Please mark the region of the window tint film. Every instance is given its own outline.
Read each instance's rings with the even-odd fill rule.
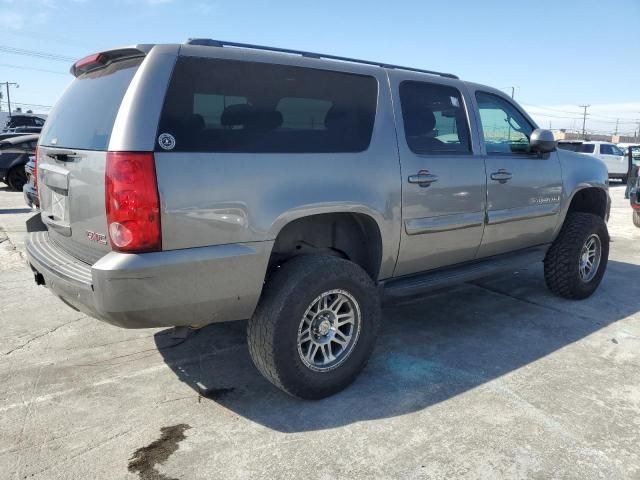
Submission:
[[[464,106],[460,92],[455,88],[443,85],[412,81],[403,81],[400,86],[400,96],[405,134],[407,144],[412,151],[417,154],[456,153],[470,153],[471,149],[469,131]]]
[[[529,153],[529,140],[533,127],[525,118],[514,105],[501,97],[483,92],[477,92],[476,95],[482,126],[487,154],[496,154]]]
[[[593,144],[581,144],[577,150],[576,151],[580,153],[594,153],[595,149],[595,145]]]
[[[614,145],[611,145],[613,155],[621,156],[625,154],[625,152],[621,149],[618,147]]]
[[[367,149],[371,140],[377,101],[377,82],[373,77],[314,69],[289,66],[181,56],[177,62],[164,104],[158,134],[169,133],[176,139],[173,151],[271,153],[306,153],[359,152]]]
[[[86,73],[75,79],[59,99],[44,125],[41,137],[42,145],[93,150],[106,150],[107,148],[117,113],[125,93],[142,60],[140,57],[116,62],[98,70]]]
[[[578,151],[581,145],[580,143],[566,142],[559,141],[557,145],[559,149],[567,150],[576,152],[577,151]]]

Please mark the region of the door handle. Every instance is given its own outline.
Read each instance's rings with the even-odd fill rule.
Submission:
[[[491,179],[497,181],[502,184],[506,183],[508,181],[512,178],[512,174],[505,169],[500,169],[496,172],[493,172],[490,176]]]
[[[427,170],[422,170],[415,174],[408,177],[408,182],[413,184],[417,184],[421,187],[427,187],[438,180],[437,175],[430,174]]]

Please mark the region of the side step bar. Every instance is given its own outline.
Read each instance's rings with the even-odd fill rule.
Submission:
[[[467,282],[505,271],[511,271],[543,260],[549,245],[543,245],[507,254],[491,257],[481,260],[444,268],[417,275],[406,276],[388,280],[381,286],[383,293],[383,301],[399,300],[423,294],[427,292],[462,283]]]

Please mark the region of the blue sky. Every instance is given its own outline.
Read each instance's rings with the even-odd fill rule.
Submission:
[[[463,78],[501,88],[516,86],[516,99],[525,106],[542,126],[557,128],[581,125],[578,104],[591,104],[588,127],[593,130],[613,130],[616,118],[621,118],[620,131],[631,132],[637,126],[632,122],[640,116],[640,0],[583,1],[578,0],[525,2],[496,0],[460,0],[453,2],[418,0],[389,2],[364,1],[242,0],[229,1],[147,0],[0,0],[0,47],[20,48],[76,58],[111,47],[133,43],[181,42],[190,37],[205,37],[294,48],[376,60],[451,72]],[[26,104],[52,105],[71,79],[68,73],[69,63],[8,53],[0,49],[0,82],[12,81],[20,83],[20,88],[11,90],[12,100]],[[34,107],[38,111],[47,112],[45,107]]]

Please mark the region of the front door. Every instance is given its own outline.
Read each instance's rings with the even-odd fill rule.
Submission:
[[[444,79],[426,83],[423,76],[413,77],[408,73],[390,72],[391,84],[396,100],[394,108],[397,121],[402,180],[402,212],[403,226],[400,251],[395,271],[395,276],[411,274],[474,259],[482,237],[486,194],[486,179],[482,156],[473,153],[473,146],[479,143],[477,137],[470,135],[470,120],[467,108],[468,100],[458,88],[459,83]]]
[[[541,155],[529,153],[529,138],[535,126],[509,99],[497,94],[476,90],[475,95],[484,141],[487,182],[487,218],[482,244],[478,252],[478,258],[486,257],[551,242],[557,225],[563,191],[562,182],[562,173],[557,152]]]

